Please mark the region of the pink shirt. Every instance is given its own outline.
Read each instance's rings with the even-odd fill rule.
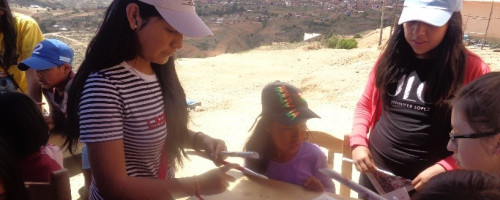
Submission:
[[[352,131],[350,135],[350,145],[351,149],[358,145],[368,146],[368,134],[371,129],[373,129],[381,114],[382,110],[380,92],[375,86],[375,69],[379,61],[377,61],[371,71],[364,91],[356,106],[353,120]],[[466,53],[466,68],[464,80],[464,85],[481,76],[491,71],[489,66],[481,60],[481,58],[475,54],[467,50]],[[438,162],[443,167],[448,170],[457,168],[455,161],[452,156],[450,156]]]

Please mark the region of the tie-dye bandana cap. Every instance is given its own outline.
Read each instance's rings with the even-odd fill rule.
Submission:
[[[308,104],[304,98],[302,98],[300,90],[294,86],[285,82],[275,81],[265,86],[262,92],[262,115],[268,115],[272,116],[275,120],[285,125],[294,125],[300,121],[305,119],[316,118],[320,118],[318,115],[308,108]]]

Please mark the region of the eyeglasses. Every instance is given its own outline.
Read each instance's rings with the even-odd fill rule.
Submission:
[[[455,139],[462,138],[473,138],[473,139],[477,138],[481,138],[495,135],[500,134],[500,132],[493,132],[475,133],[459,134],[455,134],[452,132],[449,133],[450,139],[450,140],[454,141]]]

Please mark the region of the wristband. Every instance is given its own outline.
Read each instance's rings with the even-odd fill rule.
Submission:
[[[204,199],[200,194],[200,186],[199,181],[197,176],[196,175],[195,182],[195,193],[196,197],[200,200],[204,200]]]

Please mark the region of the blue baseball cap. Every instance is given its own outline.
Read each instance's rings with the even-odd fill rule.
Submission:
[[[72,49],[66,44],[56,39],[45,39],[36,45],[30,57],[22,61],[18,66],[19,70],[25,71],[31,68],[35,70],[45,70],[53,67],[57,67],[62,65],[67,64],[71,65],[73,58],[74,54]]]
[[[462,8],[462,0],[405,0],[404,7],[399,20],[398,25],[410,21],[421,21],[431,25],[440,27],[447,23],[454,11],[455,12],[459,12]]]

